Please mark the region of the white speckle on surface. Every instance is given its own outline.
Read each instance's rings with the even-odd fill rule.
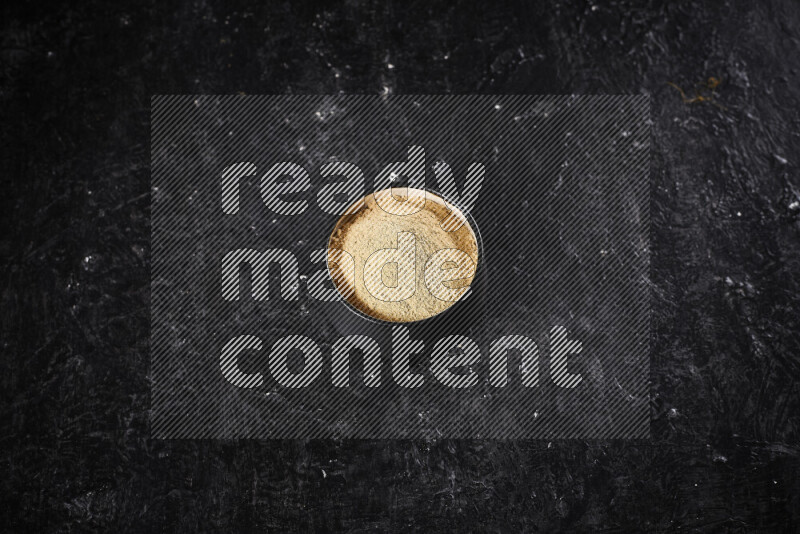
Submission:
[[[82,262],[82,266],[84,270],[89,271],[93,270],[96,265],[97,261],[97,257],[93,254],[88,254],[83,258]]]

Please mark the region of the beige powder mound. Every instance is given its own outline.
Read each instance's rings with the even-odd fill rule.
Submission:
[[[351,286],[351,281],[337,275],[332,277],[337,288],[342,295],[351,295],[346,299],[353,307],[374,318],[392,322],[411,322],[426,319],[442,312],[457,302],[438,299],[431,294],[425,284],[425,265],[432,254],[443,249],[460,249],[468,255],[477,267],[479,258],[476,234],[462,213],[439,196],[430,192],[408,188],[408,200],[425,198],[425,206],[417,213],[405,215],[392,215],[377,205],[373,194],[363,197],[364,206],[354,214],[345,215],[337,222],[329,241],[329,248],[347,251],[355,259],[355,287]],[[402,232],[412,232],[415,237],[415,269],[416,289],[410,299],[394,302],[386,302],[374,297],[366,288],[364,281],[364,266],[370,256],[379,249],[398,248],[398,234]],[[386,286],[392,287],[397,285],[397,265],[390,263],[382,270],[382,279]],[[443,230],[440,223],[449,217],[451,223],[454,217],[464,222],[457,230],[450,232]],[[453,289],[469,286],[474,276],[467,279],[442,282],[447,287]],[[329,263],[329,270],[333,275],[336,265]],[[395,194],[396,199],[404,199]]]

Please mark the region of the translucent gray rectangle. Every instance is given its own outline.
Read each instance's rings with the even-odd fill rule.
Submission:
[[[639,438],[649,437],[648,385],[649,363],[649,99],[643,96],[337,96],[157,96],[152,99],[152,436],[159,438]],[[427,169],[437,161],[447,162],[460,185],[471,162],[485,165],[485,180],[472,212],[483,242],[483,259],[468,299],[441,316],[403,326],[372,322],[353,313],[340,301],[321,301],[307,294],[308,281],[325,266],[313,254],[324,248],[337,216],[321,208],[317,196],[326,183],[319,173],[320,166],[335,160],[355,163],[366,177],[361,195],[372,191],[374,177],[385,165],[404,159],[410,146],[424,146]],[[297,279],[270,269],[267,300],[254,300],[246,281],[238,301],[223,299],[221,266],[224,255],[235,249],[279,250],[298,261]],[[431,351],[438,340],[454,334],[471,338],[481,350],[477,386],[461,389],[447,388],[430,374]],[[272,375],[274,344],[290,335],[309,339],[322,357],[321,373],[312,383],[298,389],[281,386]],[[332,383],[331,347],[348,334],[372,338],[380,347],[380,385],[364,384],[362,357],[351,355],[348,386],[340,388]],[[304,206],[300,213],[279,214],[265,204],[259,180],[278,162],[290,162],[308,171],[311,187],[285,197]],[[510,350],[505,385],[490,381],[489,351],[516,340],[518,348],[536,349],[537,381],[524,384],[520,364],[526,350]],[[393,379],[392,363],[402,335],[421,341],[425,349],[411,358],[411,366],[426,378],[421,388],[404,388]],[[257,387],[239,387],[226,378],[221,354],[229,342],[242,349],[237,364],[244,374],[263,377]],[[571,381],[558,374],[557,351],[581,346],[565,360]],[[238,185],[235,210],[229,186]],[[429,169],[430,189],[441,189]]]

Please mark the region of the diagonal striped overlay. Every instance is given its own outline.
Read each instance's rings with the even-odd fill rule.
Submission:
[[[152,436],[159,438],[641,438],[649,437],[649,99],[644,96],[490,96],[416,95],[390,97],[340,96],[156,96],[151,105],[152,218],[151,332]],[[468,295],[445,312],[423,322],[400,325],[376,322],[355,314],[335,292],[327,268],[328,258],[340,264],[333,276],[351,276],[346,254],[325,249],[331,230],[343,211],[382,184],[389,171],[412,159],[425,165],[424,184],[466,212],[481,238],[480,260]],[[419,177],[392,176],[399,186],[418,186]],[[427,290],[423,273],[417,273],[419,291]]]

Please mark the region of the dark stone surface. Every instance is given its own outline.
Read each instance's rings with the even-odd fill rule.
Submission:
[[[2,530],[41,532],[106,531],[402,530],[455,531],[623,531],[794,532],[800,530],[800,313],[799,53],[800,5],[791,2],[557,3],[552,5],[407,2],[392,6],[351,2],[315,6],[286,2],[258,8],[200,1],[172,7],[162,3],[5,3],[2,8],[2,257],[2,502]],[[654,125],[652,186],[653,258],[652,440],[623,442],[451,441],[421,442],[159,441],[148,438],[149,100],[156,93],[650,93]],[[669,81],[684,89],[688,100],[698,92],[706,100],[686,103]],[[709,103],[711,77],[721,81]]]

